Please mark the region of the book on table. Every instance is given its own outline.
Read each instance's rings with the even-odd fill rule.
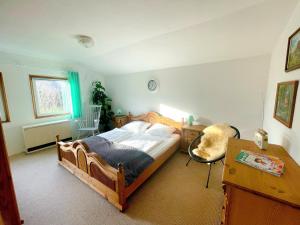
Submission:
[[[254,152],[249,151],[245,150],[241,150],[239,154],[237,155],[236,160],[236,161],[264,171],[276,176],[280,176],[284,171],[284,162],[280,159],[277,157],[272,156]]]

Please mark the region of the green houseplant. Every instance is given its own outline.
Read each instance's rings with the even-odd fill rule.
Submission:
[[[112,126],[112,119],[114,115],[114,113],[112,111],[111,105],[112,101],[111,98],[108,97],[105,92],[105,88],[102,85],[100,81],[94,81],[92,84],[91,99],[92,103],[96,105],[102,105],[101,109],[101,113],[99,127],[99,131],[109,131]]]

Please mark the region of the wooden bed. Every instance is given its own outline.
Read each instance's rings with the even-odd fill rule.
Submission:
[[[57,136],[57,149],[59,164],[64,167],[104,197],[122,212],[127,208],[127,198],[142,184],[178,149],[180,145],[180,139],[170,147],[162,154],[157,158],[154,161],[150,166],[145,169],[131,185],[125,187],[125,178],[123,165],[119,164],[117,170],[104,161],[100,156],[95,153],[88,153],[86,145],[80,140],[66,143],[59,140],[59,136]],[[128,122],[136,120],[140,120],[152,123],[160,123],[177,128],[176,129],[176,133],[181,134],[181,123],[176,122],[171,119],[162,116],[155,112],[151,112],[138,116],[132,116],[130,113],[128,117]]]

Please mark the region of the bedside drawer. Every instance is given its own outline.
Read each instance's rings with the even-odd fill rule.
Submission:
[[[123,126],[127,123],[128,118],[125,116],[121,117],[116,117],[114,118],[114,122],[116,127],[119,128]]]
[[[196,136],[190,136],[186,137],[187,142],[191,142],[199,135],[194,135]]]
[[[199,134],[199,132],[195,131],[189,131],[191,130],[187,131],[184,134],[183,141],[184,143],[183,142],[183,147],[182,151],[187,153],[188,149],[189,146],[192,142]]]
[[[206,126],[200,125],[197,125],[193,126],[187,126],[183,127],[183,131],[182,129],[183,134],[182,138],[181,149],[182,152],[186,153],[188,152],[188,148],[194,139],[199,136],[202,131],[205,127]],[[192,147],[196,147],[199,143],[199,140],[198,142]]]
[[[197,131],[193,131],[189,130],[185,132],[185,136],[190,139],[194,139],[201,133]]]
[[[126,120],[127,119],[121,118],[116,118],[116,122],[119,123],[124,123]]]

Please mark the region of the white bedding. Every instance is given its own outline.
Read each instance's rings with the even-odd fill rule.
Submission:
[[[160,144],[160,143],[164,141],[164,139],[160,137],[156,136],[149,135],[149,134],[140,133],[135,135],[134,135],[118,143],[125,145],[133,147],[147,153],[153,148]]]
[[[104,133],[97,135],[107,139],[112,142],[119,142],[124,140],[134,135],[134,133],[127,130],[116,128],[114,129]]]
[[[164,139],[164,141],[147,152],[149,155],[155,159],[159,157],[162,154],[170,147],[180,139],[180,135],[178,134],[173,134],[169,137]]]
[[[135,133],[124,130],[122,129],[116,128],[112,130],[98,135],[109,140],[110,141],[134,147],[142,151],[143,151],[155,159],[161,155],[163,153],[178,140],[180,139],[180,135],[176,134],[173,134],[169,137],[161,137],[143,133],[135,134]]]

